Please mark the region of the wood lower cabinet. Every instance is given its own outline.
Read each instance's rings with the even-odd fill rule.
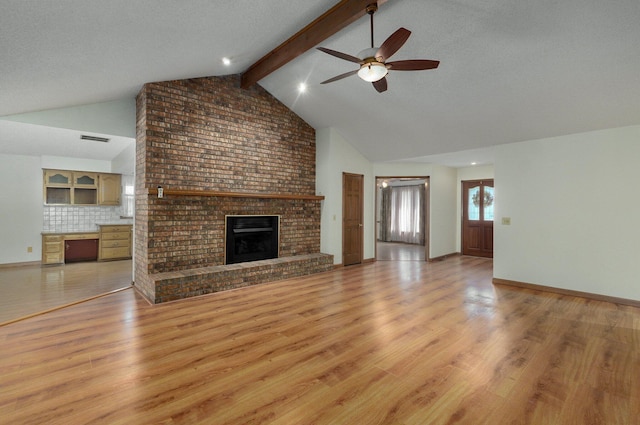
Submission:
[[[94,239],[71,239],[65,240],[65,263],[88,261],[93,261],[97,260],[98,254],[98,237]]]
[[[132,257],[132,225],[100,225],[100,236],[99,261],[103,261],[121,259],[127,259]]]
[[[64,235],[55,234],[57,235],[42,235],[42,264],[59,264],[64,263]]]
[[[93,248],[97,242],[99,234],[95,232],[79,232],[77,233],[68,233],[46,234],[42,235],[42,265],[61,264],[66,262],[66,255],[68,254],[71,261],[80,261],[95,260],[95,248]],[[67,243],[73,241],[85,241],[86,243],[76,245],[75,249],[68,253],[73,244]]]

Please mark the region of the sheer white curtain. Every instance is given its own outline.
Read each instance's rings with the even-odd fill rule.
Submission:
[[[390,210],[388,240],[397,242],[401,242],[417,244],[424,244],[424,185],[415,185],[413,186],[407,186],[393,187],[390,193]]]
[[[135,177],[132,175],[122,175],[123,198],[122,207],[122,216],[130,217],[134,217],[134,210],[135,200],[134,193]]]

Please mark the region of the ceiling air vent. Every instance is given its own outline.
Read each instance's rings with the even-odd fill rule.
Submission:
[[[110,141],[110,139],[108,138],[93,136],[85,135],[81,135],[81,139],[84,140],[86,140],[100,142],[106,143]]]

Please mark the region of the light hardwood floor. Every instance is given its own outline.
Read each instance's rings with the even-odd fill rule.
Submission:
[[[42,266],[39,263],[12,267],[0,267],[0,324],[87,299],[119,289],[131,286],[132,278],[132,260],[123,261],[70,263],[62,265]]]
[[[159,305],[151,306],[131,289],[0,327],[0,423],[15,424],[471,424],[638,424],[640,406],[640,310],[633,307],[491,284],[492,260],[454,256],[441,262],[385,261]]]
[[[379,261],[425,261],[425,246],[411,244],[388,242],[378,242],[376,244],[376,259]]]

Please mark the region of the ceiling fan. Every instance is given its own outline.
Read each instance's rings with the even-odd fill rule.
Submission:
[[[402,47],[409,37],[412,32],[404,28],[400,28],[387,38],[379,48],[374,47],[374,37],[373,14],[379,9],[376,2],[369,4],[366,8],[366,12],[370,15],[371,37],[371,47],[360,52],[357,57],[344,53],[322,47],[318,47],[317,49],[338,58],[360,64],[359,69],[347,72],[334,77],[322,82],[324,84],[336,81],[356,74],[362,79],[373,84],[374,88],[381,93],[387,90],[387,81],[386,76],[389,70],[400,71],[410,71],[434,69],[438,67],[440,61],[432,60],[405,60],[390,62],[385,62]]]

